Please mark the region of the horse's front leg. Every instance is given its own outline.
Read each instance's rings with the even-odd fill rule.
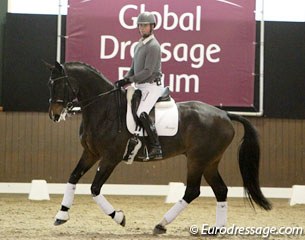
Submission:
[[[69,220],[69,215],[68,211],[71,207],[73,203],[75,191],[76,189],[76,185],[82,176],[97,162],[98,158],[91,154],[86,151],[84,151],[77,165],[71,174],[68,182],[66,186],[62,202],[61,204],[61,208],[56,215],[54,225],[60,225],[64,223]]]
[[[101,189],[103,185],[109,177],[114,169],[118,163],[119,162],[113,162],[112,163],[110,159],[102,159],[98,168],[93,182],[91,188],[91,192],[94,200],[103,212],[107,215],[111,217],[114,221],[122,226],[125,226],[125,217],[124,213],[120,210],[115,210],[114,208],[108,201],[101,193]]]

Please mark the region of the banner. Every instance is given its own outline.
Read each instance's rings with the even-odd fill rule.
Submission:
[[[216,106],[249,107],[253,106],[254,96],[255,39],[256,26],[255,19],[255,0],[194,0],[190,1],[172,0],[153,0],[141,1],[119,0],[69,0],[69,5],[67,19],[66,61],[81,61],[89,64],[96,68],[113,82],[123,77],[130,67],[133,55],[134,48],[140,37],[136,22],[137,17],[141,12],[148,11],[155,15],[157,23],[154,33],[161,45],[163,81],[165,85],[169,86],[176,101],[199,100]]]

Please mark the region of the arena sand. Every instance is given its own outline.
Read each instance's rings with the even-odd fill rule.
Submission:
[[[90,195],[76,195],[74,203],[70,211],[70,220],[66,223],[60,226],[53,226],[54,217],[58,210],[62,199],[62,195],[51,195],[51,200],[47,201],[36,201],[28,200],[28,195],[18,194],[0,194],[0,207],[1,211],[0,220],[0,239],[4,239],[11,240],[16,239],[53,240],[102,239],[145,239],[234,239],[264,239],[264,236],[257,234],[245,236],[240,234],[234,235],[226,234],[212,237],[203,236],[199,234],[191,236],[189,228],[195,224],[201,232],[203,223],[212,226],[215,221],[215,199],[203,197],[197,199],[171,224],[167,226],[167,234],[155,236],[152,233],[153,227],[157,224],[164,214],[172,205],[164,203],[165,197],[133,196],[106,196],[116,209],[122,209],[126,216],[126,226],[122,227],[118,225],[109,217],[104,215],[92,199]],[[284,226],[288,232],[293,227],[301,227],[305,233],[305,205],[301,205],[289,206],[288,199],[270,199],[273,204],[273,210],[267,212],[259,209],[253,210],[248,203],[248,202],[241,198],[228,198],[228,229],[234,226],[239,228],[246,227],[256,227],[258,232],[262,229],[268,227],[275,227],[277,230]],[[305,235],[278,235],[270,235],[267,239],[305,239]]]

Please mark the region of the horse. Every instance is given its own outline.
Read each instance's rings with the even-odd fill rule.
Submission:
[[[95,163],[99,161],[95,176],[90,189],[93,198],[103,212],[108,215],[118,224],[125,226],[126,220],[124,212],[120,210],[116,210],[101,193],[101,189],[115,168],[122,160],[126,144],[132,135],[126,128],[126,92],[124,88],[118,88],[100,72],[88,64],[80,62],[67,62],[60,65],[57,61],[54,65],[46,64],[51,72],[48,85],[50,91],[49,116],[52,121],[59,122],[65,118],[72,108],[77,106],[81,108],[82,120],[79,133],[83,152],[75,168],[68,179],[60,209],[56,215],[54,225],[61,225],[69,220],[69,210],[73,202],[76,185],[80,179]],[[259,176],[260,148],[257,130],[245,117],[231,113],[199,101],[186,101],[176,103],[178,110],[178,132],[173,136],[161,136],[160,141],[163,151],[163,160],[179,155],[185,155],[187,159],[187,176],[184,196],[166,212],[159,222],[154,227],[153,234],[161,234],[166,233],[166,225],[170,224],[190,203],[200,195],[200,188],[202,175],[211,187],[216,198],[216,222],[214,227],[220,227],[225,226],[227,219],[227,195],[228,189],[218,170],[219,163],[225,151],[232,141],[235,134],[232,121],[240,122],[244,129],[244,135],[239,147],[239,166],[246,197],[253,208],[257,206],[265,210],[269,210],[273,207],[260,190]],[[144,161],[136,156],[135,161]]]

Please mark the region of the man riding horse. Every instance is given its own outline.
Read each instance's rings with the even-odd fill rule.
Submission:
[[[123,79],[116,82],[116,87],[122,87],[130,83],[135,83],[135,87],[141,91],[141,100],[137,110],[137,116],[142,126],[145,130],[148,136],[148,153],[138,157],[144,159],[148,157],[148,159],[163,159],[162,151],[157,132],[154,123],[149,117],[149,113],[164,90],[163,86],[161,84],[161,54],[160,45],[153,33],[153,31],[156,25],[156,21],[154,15],[148,12],[144,12],[139,15],[137,19],[138,30],[142,38],[139,41],[135,48],[134,56],[130,70]]]
[[[140,118],[139,122],[147,132],[150,145],[148,155],[149,159],[166,159],[183,154],[186,158],[186,188],[183,197],[167,211],[153,230],[153,234],[162,234],[166,232],[166,227],[194,200],[200,196],[200,189],[202,176],[211,187],[216,197],[216,220],[215,227],[219,228],[225,226],[227,221],[227,200],[228,188],[224,182],[218,170],[218,166],[225,151],[231,143],[235,133],[232,121],[236,121],[242,124],[244,128],[244,135],[238,151],[239,159],[239,167],[246,195],[254,208],[253,202],[265,210],[271,210],[271,204],[264,196],[260,188],[259,180],[260,150],[258,135],[256,130],[249,120],[241,116],[227,112],[205,103],[198,101],[177,102],[179,128],[176,134],[170,137],[160,135],[160,142],[154,125],[148,115],[163,90],[160,84],[161,71],[160,46],[152,33],[155,26],[155,19],[151,13],[141,13],[138,18],[139,30],[142,38],[135,49],[135,54],[131,68],[125,79],[117,81],[116,86],[121,87],[132,82],[142,92],[141,101],[136,115]],[[79,133],[83,151],[78,163],[69,178],[60,209],[55,217],[55,225],[63,224],[69,220],[69,210],[73,204],[76,186],[83,175],[98,162],[98,166],[91,187],[91,192],[93,199],[104,213],[111,217],[118,224],[125,226],[126,221],[124,213],[120,210],[116,210],[103,194],[101,189],[116,167],[123,159],[125,145],[132,135],[125,124],[120,128],[120,116],[125,120],[125,116],[118,111],[117,93],[123,94],[122,106],[128,107],[126,92],[114,87],[112,82],[107,79],[95,69],[87,64],[79,62],[70,62],[62,64],[56,62],[55,66],[47,65],[52,72],[49,81],[50,97],[49,116],[53,121],[58,122],[64,120],[70,110],[75,106],[81,106],[82,121]],[[136,161],[143,160],[136,157]],[[160,146],[161,141],[163,152]]]

